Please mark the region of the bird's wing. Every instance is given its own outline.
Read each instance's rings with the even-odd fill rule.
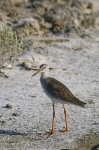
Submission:
[[[66,86],[57,80],[53,78],[49,77],[48,76],[46,83],[46,88],[48,92],[53,96],[51,97],[62,99],[63,101],[67,101],[72,103],[72,99],[76,98]]]

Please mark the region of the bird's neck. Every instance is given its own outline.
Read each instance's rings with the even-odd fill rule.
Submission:
[[[48,76],[48,72],[42,72],[41,75],[41,79],[46,79]]]

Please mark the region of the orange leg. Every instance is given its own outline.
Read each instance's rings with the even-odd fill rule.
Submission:
[[[48,136],[48,137],[54,133],[54,123],[55,113],[54,102],[53,105],[53,114],[52,125],[52,129],[48,132],[44,133],[49,135]]]
[[[68,125],[67,118],[67,114],[64,104],[63,105],[64,113],[65,117],[66,129],[64,130],[60,130],[60,132],[68,132]]]

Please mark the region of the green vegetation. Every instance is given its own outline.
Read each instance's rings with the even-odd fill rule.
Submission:
[[[2,32],[0,34],[0,71],[1,73],[1,69],[5,67],[9,64],[12,63],[13,65],[13,63],[18,57],[21,53],[22,51],[22,47],[21,49],[23,42],[22,38],[19,38],[16,33],[17,32],[12,31],[12,30],[11,28],[6,26],[7,27],[4,27]]]

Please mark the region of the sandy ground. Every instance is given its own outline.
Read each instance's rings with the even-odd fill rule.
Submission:
[[[70,38],[69,42],[44,44],[44,46],[35,50],[34,48],[31,52],[41,55],[43,62],[47,63],[51,67],[59,68],[50,71],[50,76],[54,77],[62,82],[80,99],[86,102],[87,104],[86,108],[82,108],[72,105],[66,105],[68,115],[69,133],[60,133],[59,130],[64,128],[65,124],[62,105],[60,104],[56,104],[55,109],[56,109],[55,128],[56,132],[48,138],[43,134],[51,128],[52,114],[52,103],[44,93],[42,89],[39,81],[40,75],[38,75],[33,78],[32,75],[35,71],[27,71],[15,65],[12,70],[5,70],[6,74],[10,77],[6,79],[0,77],[0,150],[41,150],[39,149],[46,150],[44,149],[53,150],[69,149],[74,150],[91,150],[91,148],[99,143],[99,35],[98,31],[92,34],[86,35],[84,39],[82,38]],[[5,108],[6,104],[12,104],[12,109]],[[61,69],[66,67],[66,70]]]

